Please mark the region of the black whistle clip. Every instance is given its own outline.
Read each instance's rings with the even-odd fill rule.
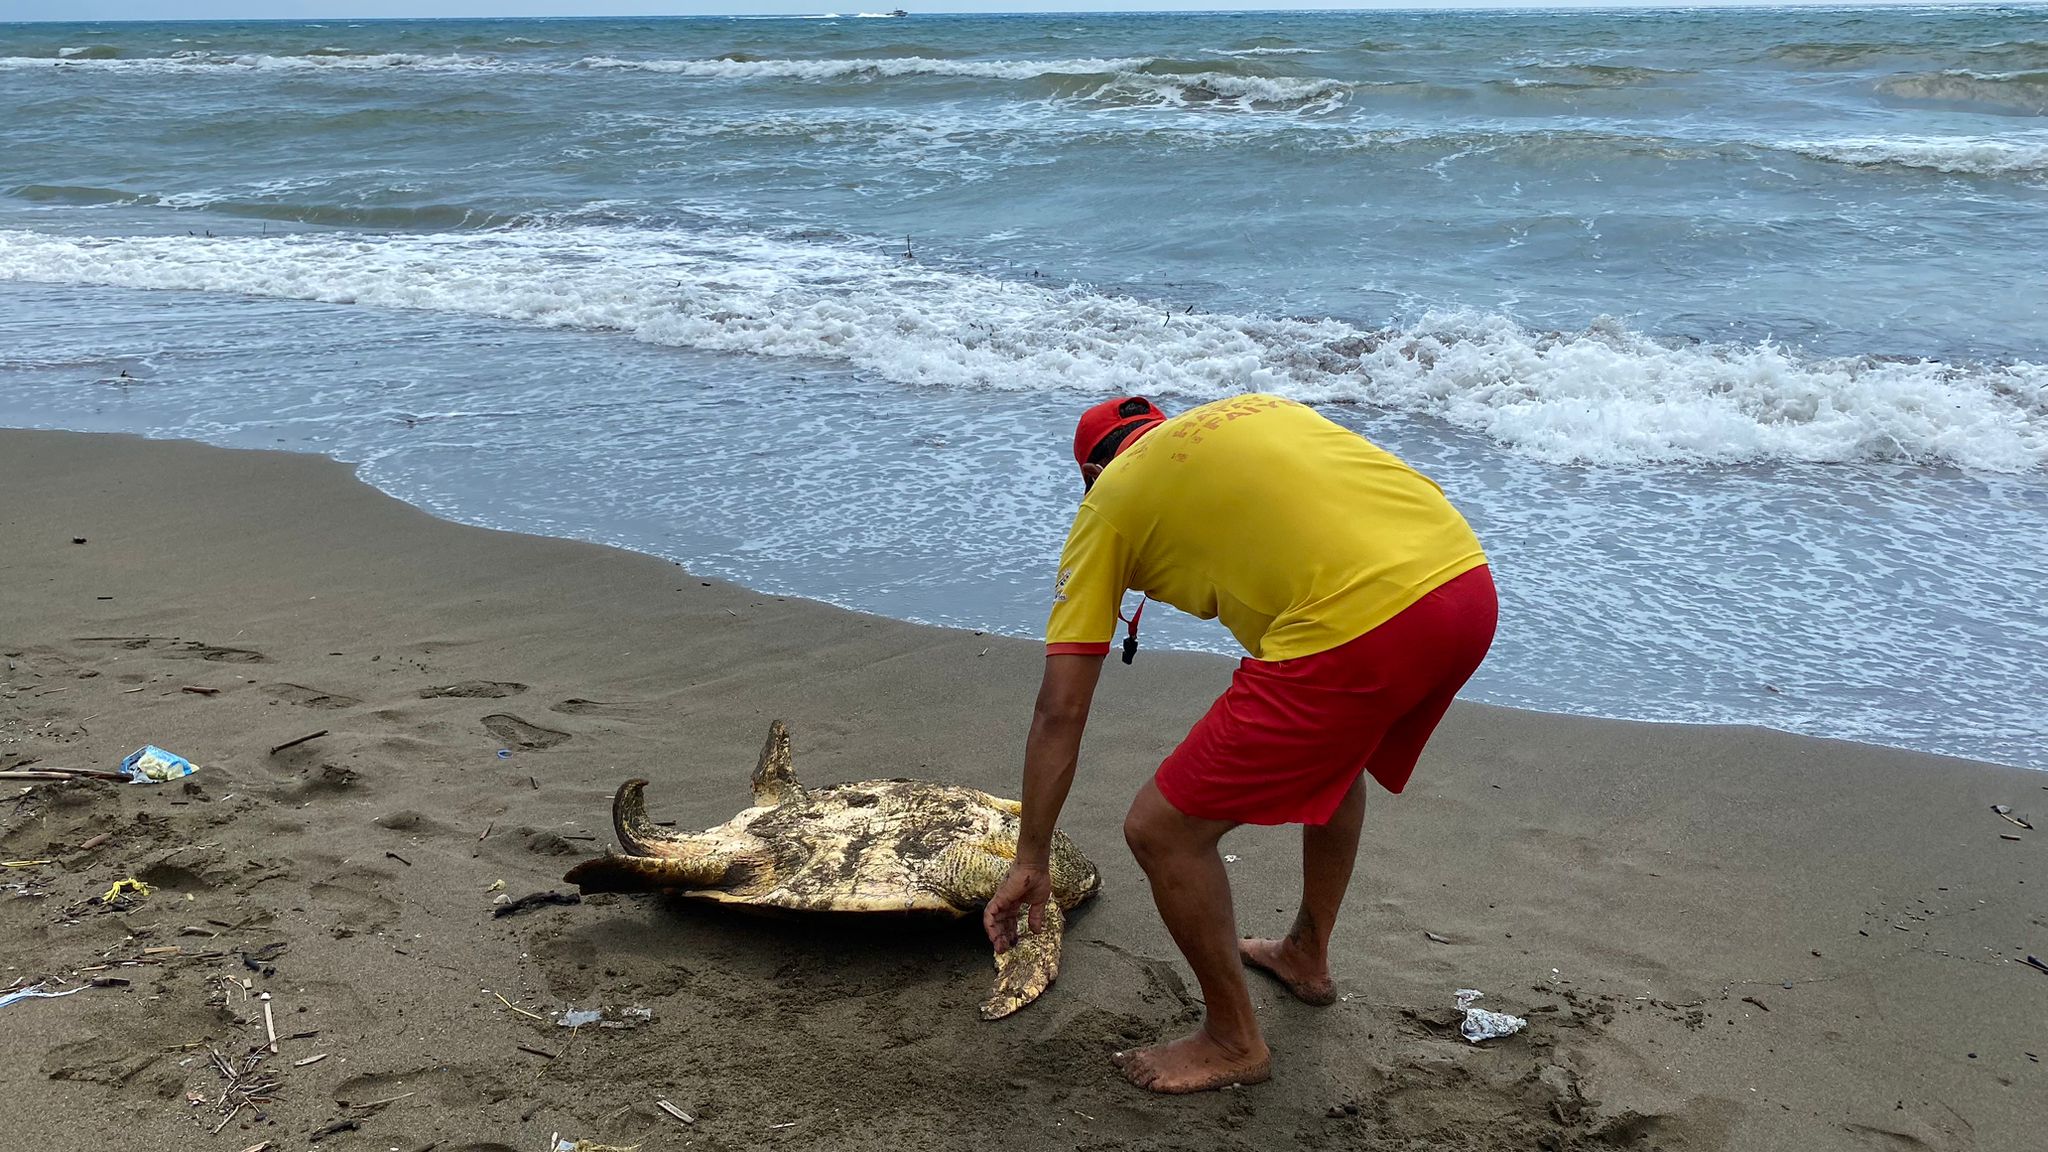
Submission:
[[[1122,662],[1127,665],[1132,664],[1138,649],[1138,639],[1134,636],[1127,636],[1122,643]]]

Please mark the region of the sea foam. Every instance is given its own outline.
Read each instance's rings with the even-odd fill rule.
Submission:
[[[201,72],[284,72],[373,71],[400,68],[426,72],[509,71],[518,67],[493,57],[455,54],[379,53],[349,55],[317,50],[308,54],[280,55],[257,53],[228,54],[189,50],[162,56],[131,57],[91,56],[68,56],[60,59],[40,57],[0,57],[0,71],[54,69],[132,74],[175,74]]]
[[[1535,332],[1504,316],[1465,312],[1427,314],[1401,326],[1375,330],[1336,320],[1171,312],[1147,300],[1074,286],[1056,288],[913,262],[881,249],[722,230],[682,233],[593,226],[548,226],[483,232],[380,235],[66,237],[0,230],[0,279],[240,294],[480,315],[555,327],[622,332],[652,343],[755,355],[835,359],[902,385],[974,389],[1061,389],[1089,396],[1134,391],[1199,400],[1257,388],[1316,402],[1354,403],[1442,419],[1539,460],[1596,464],[1899,461],[1942,463],[1990,471],[2031,472],[2048,465],[2048,366],[1812,357],[1772,344],[1669,345],[1610,322],[1577,332]]]
[[[2048,134],[2008,137],[1951,136],[1846,137],[1835,139],[1797,139],[1775,142],[1769,146],[1828,161],[1867,167],[1887,166],[1982,176],[2015,176],[2048,175]]]
[[[594,56],[579,60],[578,67],[600,70],[628,70],[702,78],[744,80],[767,79],[825,80],[862,77],[943,76],[990,79],[1021,80],[1047,76],[1113,73],[1146,65],[1151,58],[1085,58],[1033,60],[974,60],[909,56],[901,57],[825,59],[641,59]]]

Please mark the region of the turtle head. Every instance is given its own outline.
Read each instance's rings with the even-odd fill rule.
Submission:
[[[772,722],[751,780],[755,806],[772,807],[802,800],[806,794],[795,775],[788,728],[778,719]]]

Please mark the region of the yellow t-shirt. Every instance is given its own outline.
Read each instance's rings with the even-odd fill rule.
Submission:
[[[1119,602],[1131,588],[1203,619],[1219,618],[1254,658],[1271,661],[1304,657],[1340,646],[1390,619],[1434,588],[1487,561],[1477,538],[1436,484],[1378,446],[1298,403],[1271,395],[1247,394],[1201,406],[1155,427],[1108,465],[1083,502],[1062,553],[1047,634],[1048,653],[1104,653],[1117,632]]]

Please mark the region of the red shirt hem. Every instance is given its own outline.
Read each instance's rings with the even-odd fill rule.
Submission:
[[[1112,645],[1108,641],[1091,643],[1047,643],[1046,648],[1046,656],[1073,655],[1087,655],[1091,656],[1106,655],[1110,652]]]

